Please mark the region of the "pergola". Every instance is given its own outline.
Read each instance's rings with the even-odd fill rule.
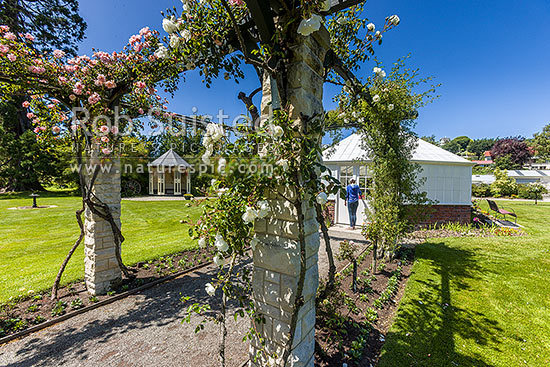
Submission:
[[[149,164],[148,163],[149,179],[149,195],[181,195],[187,193],[191,193],[191,182],[190,171],[191,165],[175,152],[171,149]],[[182,182],[185,182],[185,188],[182,187]]]

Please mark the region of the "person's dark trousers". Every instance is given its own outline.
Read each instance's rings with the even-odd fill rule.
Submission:
[[[358,205],[358,201],[354,201],[356,202],[348,202],[348,209],[350,221],[350,227],[355,227],[357,218],[356,213],[357,213]]]

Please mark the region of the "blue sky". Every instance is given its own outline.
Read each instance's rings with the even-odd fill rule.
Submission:
[[[437,90],[441,98],[421,110],[416,130],[419,135],[454,136],[467,135],[471,137],[523,135],[529,137],[550,122],[550,23],[545,20],[550,14],[550,2],[546,0],[512,1],[476,1],[398,0],[392,1],[370,0],[365,7],[368,18],[381,27],[386,16],[398,13],[402,23],[393,31],[386,33],[383,45],[376,48],[376,57],[386,65],[410,53],[409,66],[421,68],[422,75],[435,77],[435,81],[443,85]],[[109,51],[120,50],[127,42],[129,37],[145,25],[161,30],[162,17],[160,11],[172,6],[181,7],[180,0],[80,0],[80,12],[88,24],[87,38],[80,46],[80,53],[90,54],[93,48]],[[172,111],[190,115],[194,106],[200,114],[216,114],[220,108],[233,117],[245,111],[237,96],[240,91],[250,92],[260,85],[254,73],[238,85],[224,80],[216,81],[209,90],[202,84],[198,73],[189,73],[169,107]],[[334,89],[329,86],[325,90],[325,109],[335,107],[331,100]],[[367,65],[363,70],[364,75],[371,73],[372,65]]]

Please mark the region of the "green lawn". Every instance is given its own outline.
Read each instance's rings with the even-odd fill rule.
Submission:
[[[416,251],[416,260],[393,325],[388,332],[379,367],[411,366],[550,366],[550,205],[546,203],[535,206],[532,202],[502,202],[498,203],[515,209],[519,217],[519,223],[525,226],[529,236],[517,237],[434,239],[418,247]]]
[[[0,303],[20,293],[21,288],[37,291],[48,289],[51,285],[64,258],[78,236],[79,230],[74,213],[80,206],[80,198],[57,193],[43,194],[38,200],[38,205],[57,205],[57,208],[28,210],[7,210],[11,207],[25,206],[31,203],[28,193],[17,195],[0,195]],[[140,202],[122,200],[122,230],[126,240],[123,244],[122,253],[125,264],[131,264],[184,250],[196,246],[195,242],[188,236],[188,226],[178,222],[188,214],[193,219],[197,219],[201,212],[201,208],[196,206],[186,207],[188,201]],[[83,279],[83,268],[84,248],[82,243],[65,271],[62,283]]]

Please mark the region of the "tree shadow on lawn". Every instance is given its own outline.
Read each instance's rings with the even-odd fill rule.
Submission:
[[[432,271],[427,275],[421,274],[422,279],[411,279],[407,285],[409,294],[415,294],[403,299],[392,327],[388,333],[380,361],[379,366],[468,366],[491,367],[492,365],[485,362],[483,356],[477,355],[473,356],[464,354],[462,346],[455,345],[455,336],[473,340],[477,345],[489,346],[499,353],[497,334],[502,331],[497,321],[490,319],[481,312],[470,310],[453,305],[452,291],[456,290],[473,292],[468,283],[484,270],[476,264],[474,252],[450,247],[443,243],[426,243],[417,247],[415,260],[429,262]]]
[[[197,338],[205,351],[214,351],[219,339],[219,327],[213,327],[215,335],[208,337],[205,330],[195,335],[194,328],[203,318],[196,316],[191,318],[191,324],[180,324],[189,305],[196,302],[201,304],[210,303],[212,308],[208,315],[214,315],[219,309],[220,291],[218,290],[214,299],[205,293],[205,284],[212,281],[213,271],[190,274],[154,287],[127,298],[75,317],[41,332],[39,336],[35,334],[13,343],[16,348],[13,359],[6,367],[56,366],[77,360],[84,365],[93,354],[96,360],[98,354],[104,354],[105,365],[109,365],[108,361],[114,349],[132,359],[132,354],[162,353],[160,349],[152,352],[146,340],[165,340],[162,346],[166,349],[178,350],[184,362],[186,350],[185,345],[191,338]],[[233,319],[233,311],[236,305],[229,305],[228,318]],[[185,304],[180,300],[183,296],[191,297]],[[144,357],[136,356],[135,364],[140,365],[139,359]],[[202,366],[200,362],[194,366]]]

